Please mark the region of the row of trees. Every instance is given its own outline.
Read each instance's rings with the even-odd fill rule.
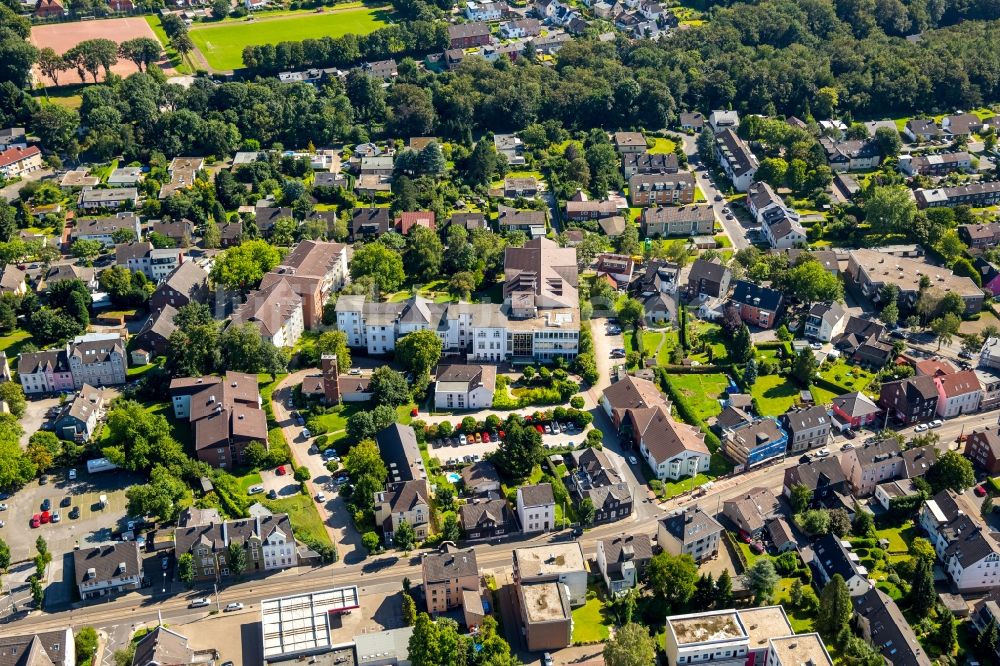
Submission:
[[[119,43],[103,38],[83,40],[62,54],[57,53],[52,47],[45,47],[38,53],[38,66],[41,72],[57,86],[60,74],[74,68],[82,82],[88,72],[97,84],[99,74],[102,68],[106,79],[109,75],[112,67],[117,64],[119,58],[124,58],[134,63],[140,71],[148,70],[149,66],[159,60],[162,50],[158,40],[148,37],[138,37]]]

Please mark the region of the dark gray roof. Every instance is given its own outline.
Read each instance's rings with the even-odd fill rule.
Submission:
[[[783,297],[782,293],[776,290],[746,281],[740,280],[735,283],[732,300],[739,303],[749,305],[771,311],[777,311],[782,303]]]
[[[628,561],[639,562],[646,562],[652,558],[652,543],[650,537],[645,534],[623,534],[618,536],[601,540],[607,564],[608,573],[621,571],[621,565]]]
[[[70,372],[66,350],[54,349],[44,351],[25,353],[20,354],[18,361],[17,369],[18,375],[33,374],[40,372]]]
[[[90,580],[107,580],[116,575],[121,563],[125,563],[125,570],[124,575],[141,575],[141,561],[139,548],[134,541],[126,541],[84,550],[77,550],[73,552],[75,571],[75,581],[77,585]],[[96,570],[93,577],[87,575],[90,569]]]
[[[689,273],[688,284],[694,283],[699,280],[703,280],[717,284],[722,282],[729,269],[720,263],[713,261],[698,259],[693,263]]]
[[[860,574],[853,563],[847,550],[843,545],[839,537],[833,534],[826,534],[817,541],[813,547],[816,562],[826,573],[829,579],[838,574],[846,581]]]
[[[927,472],[929,468],[937,459],[937,450],[934,445],[928,445],[923,447],[919,447],[907,450],[902,453],[904,463],[906,471],[906,478],[911,478],[921,477]]]
[[[498,526],[503,526],[512,522],[512,514],[507,503],[506,499],[493,499],[491,500],[475,500],[471,503],[462,504],[459,508],[459,524],[467,531],[474,529],[478,526],[482,526],[494,524]]]
[[[660,520],[660,524],[664,527],[666,531],[679,541],[684,544],[702,539],[711,534],[721,532],[723,528],[715,519],[699,508],[695,507],[677,512]]]
[[[461,476],[463,483],[468,490],[475,491],[481,485],[491,486],[500,484],[500,477],[494,465],[491,462],[483,460],[475,463],[462,469]]]
[[[554,496],[551,484],[546,483],[541,484],[527,485],[523,486],[519,489],[523,505],[527,507],[537,506],[554,505]]]
[[[900,450],[898,442],[894,439],[885,439],[871,444],[867,444],[855,449],[854,452],[858,460],[862,467],[867,466],[879,461],[900,455]]]
[[[478,565],[474,548],[459,550],[448,548],[444,553],[429,553],[424,556],[422,561],[423,577],[424,582],[442,582],[468,576],[478,575]]]
[[[426,476],[415,433],[412,427],[399,424],[393,424],[375,434],[375,439],[389,472],[390,481],[426,480]]]
[[[899,608],[891,598],[879,589],[875,588],[852,599],[855,611],[860,616],[866,619],[870,627],[871,643],[878,648],[891,666],[930,666],[931,662]]]
[[[800,484],[807,486],[811,491],[815,491],[818,487],[829,485],[840,484],[846,482],[846,477],[838,460],[834,456],[810,461],[785,470],[785,485],[789,487]]]
[[[156,666],[179,665],[191,663],[194,659],[194,650],[187,646],[187,638],[164,626],[160,625],[144,636],[136,645],[132,666]]]
[[[176,267],[156,289],[160,291],[169,288],[192,299],[207,283],[208,274],[199,264],[193,261],[185,261]]]
[[[67,639],[72,639],[72,631],[68,628],[39,633],[29,633],[22,635],[0,638],[0,666],[51,666],[65,663],[67,658]],[[76,658],[71,652],[68,657],[71,661]]]
[[[787,428],[793,433],[830,425],[832,420],[827,411],[826,407],[819,405],[803,409],[790,411],[783,415],[783,419]]]

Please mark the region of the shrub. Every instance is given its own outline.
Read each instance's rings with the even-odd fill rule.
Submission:
[[[578,409],[582,409],[584,405],[584,398],[578,395],[574,396],[570,399],[570,404],[572,408]]]
[[[301,467],[297,467],[294,472],[294,478],[296,481],[303,482],[307,481],[311,479],[311,474],[308,468],[303,466]]]

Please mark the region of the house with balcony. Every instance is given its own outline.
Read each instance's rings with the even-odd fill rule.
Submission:
[[[744,470],[748,470],[756,466],[785,455],[789,437],[774,418],[760,418],[731,429],[724,429],[722,437],[723,441],[722,452]]]
[[[805,336],[821,342],[828,342],[843,333],[847,320],[847,313],[841,304],[834,302],[815,303],[810,307],[805,326]]]
[[[444,546],[440,552],[425,553],[421,559],[422,583],[427,612],[433,615],[446,612],[462,606],[464,592],[471,591],[479,592],[480,586],[480,578],[475,548],[459,549],[452,546]]]
[[[701,509],[694,506],[676,512],[659,520],[657,530],[657,543],[664,551],[674,555],[688,554],[699,564],[717,555],[723,529],[717,520]]]
[[[643,575],[653,554],[653,547],[649,536],[644,534],[624,534],[598,541],[596,559],[598,568],[610,594],[616,596],[636,587]]]
[[[430,535],[430,491],[426,480],[415,480],[389,483],[384,490],[375,492],[375,522],[382,528],[384,541],[387,546],[394,544],[394,535],[401,523],[405,521],[412,527],[417,541],[424,541]]]

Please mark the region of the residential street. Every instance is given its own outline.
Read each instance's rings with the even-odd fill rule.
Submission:
[[[736,217],[731,220],[726,220],[726,214],[723,209],[730,204],[724,197],[721,201],[715,201],[715,195],[721,194],[708,177],[707,171],[701,170],[702,160],[698,154],[695,136],[681,135],[683,143],[683,149],[688,158],[690,166],[698,169],[693,172],[696,182],[701,189],[707,200],[713,207],[716,218],[721,224],[726,234],[730,239],[735,250],[743,249],[751,245],[746,236],[746,231]]]

